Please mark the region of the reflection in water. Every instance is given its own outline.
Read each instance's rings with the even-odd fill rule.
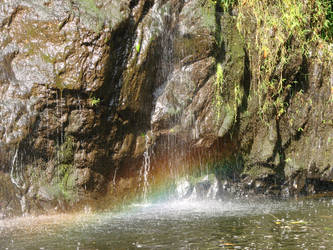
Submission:
[[[148,249],[201,249],[214,248],[271,249],[283,248],[288,249],[317,249],[321,247],[330,249],[333,245],[333,199],[329,198],[322,199],[295,201],[281,201],[261,200],[257,201],[249,200],[224,202],[220,201],[172,201],[155,204],[134,205],[125,212],[115,213],[108,212],[50,216],[28,217],[0,221],[0,246],[4,249],[127,249],[139,248]]]

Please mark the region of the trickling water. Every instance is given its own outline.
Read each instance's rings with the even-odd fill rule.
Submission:
[[[145,148],[146,148],[143,154],[144,159],[142,169],[141,167],[140,176],[140,182],[143,182],[143,199],[146,203],[147,201],[147,197],[149,190],[149,174],[151,166],[151,151],[152,145],[149,144],[150,139],[148,135],[146,133],[145,138]]]
[[[119,167],[116,167],[115,171],[114,172],[112,183],[113,183],[113,187],[117,186],[116,185],[116,182],[117,174]]]
[[[22,162],[18,160],[18,157],[19,149],[17,148],[14,155],[12,159],[12,163],[10,173],[11,182],[16,186],[19,191],[19,193],[17,193],[17,198],[19,199],[22,213],[26,213],[26,198],[24,193],[26,188],[26,184],[24,180],[23,174],[24,168],[23,170]]]
[[[18,188],[20,188],[20,186],[18,180],[15,178],[17,178],[16,174],[17,176],[16,166],[16,162],[18,155],[18,147],[15,151],[15,153],[12,160],[12,163],[10,175],[12,183]]]

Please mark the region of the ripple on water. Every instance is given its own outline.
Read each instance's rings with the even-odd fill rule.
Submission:
[[[49,216],[25,217],[0,221],[0,246],[6,249],[124,249],[130,248],[157,249],[165,249],[232,248],[241,248],[274,249],[278,248],[293,249],[316,248],[323,247],[330,248],[333,244],[333,199],[314,199],[312,200],[290,201],[254,200],[232,201],[215,201],[211,200],[199,201],[170,201],[162,203],[142,204],[135,204],[124,211],[117,213],[108,212],[100,213],[65,214]]]

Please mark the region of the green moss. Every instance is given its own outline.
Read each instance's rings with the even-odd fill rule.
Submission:
[[[55,81],[55,87],[60,90],[66,89],[65,88],[65,87],[63,83],[63,81],[59,75],[57,75]]]
[[[101,15],[101,11],[96,5],[96,4],[95,0],[77,0],[79,3],[81,8],[83,8],[86,12],[90,14],[90,15],[97,16]]]
[[[58,152],[59,158],[59,163],[62,164],[70,164],[73,162],[74,158],[74,141],[73,137],[69,136],[67,136],[65,141],[60,147]]]
[[[205,26],[210,30],[214,30],[216,25],[215,16],[215,5],[213,1],[201,0],[200,5],[201,14],[203,21],[204,26]]]
[[[48,63],[54,64],[56,60],[56,58],[53,58],[49,55],[42,53],[41,52],[41,56],[44,61]]]
[[[219,121],[221,117],[221,112],[223,104],[223,100],[222,96],[223,90],[224,74],[223,70],[222,65],[221,63],[217,63],[216,72],[215,91],[215,105],[217,117],[218,122]]]
[[[53,87],[57,88],[58,89],[62,92],[65,89],[73,89],[74,87],[74,81],[71,82],[73,83],[66,83],[66,85],[63,79],[62,80],[61,74],[57,74],[59,75],[56,75],[55,81]],[[79,78],[78,79],[79,81]]]
[[[37,188],[42,188],[43,192],[50,199],[56,201],[75,202],[78,198],[78,191],[75,185],[75,179],[74,168],[72,164],[58,164],[55,168],[54,175],[50,181],[48,178],[42,170],[31,166],[29,169],[29,173],[31,184]],[[38,194],[36,198],[43,199],[46,197],[41,197]]]
[[[100,32],[102,28],[106,18],[106,14],[100,9],[97,7],[96,2],[95,0],[76,0],[79,4],[81,9],[85,11],[88,15],[94,19],[95,19],[96,23],[92,25],[91,21],[88,21],[89,25],[93,28],[96,33]]]
[[[228,14],[225,14],[218,20],[220,28],[216,30],[216,42],[219,49],[219,54],[217,55],[216,74],[215,86],[214,103],[216,111],[216,123],[219,127],[219,136],[224,134],[230,130],[237,119],[238,110],[242,103],[244,92],[244,88],[241,75],[244,73],[244,61],[245,57],[244,46],[244,41],[235,27],[236,26],[236,22],[234,18]],[[224,58],[225,53],[231,56],[228,59]],[[220,126],[223,121],[223,127]],[[232,113],[232,120],[230,116]]]
[[[63,199],[70,202],[71,201],[75,201],[77,198],[77,189],[75,185],[75,181],[74,168],[72,164],[59,164],[57,167],[57,175],[55,180],[50,188],[53,190],[55,196],[59,199]]]
[[[77,194],[77,190],[75,186],[74,165],[73,167],[74,155],[74,138],[70,136],[67,136],[63,144],[59,147],[58,154],[58,164],[56,168],[56,173],[52,187],[53,191],[56,192],[57,197],[61,197],[67,201],[75,201]]]
[[[139,42],[138,45],[137,43],[135,47],[138,54],[140,51],[141,46]]]

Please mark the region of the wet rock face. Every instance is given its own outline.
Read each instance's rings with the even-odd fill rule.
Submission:
[[[218,160],[241,155],[244,160],[236,180],[242,182],[243,190],[253,190],[257,193],[281,193],[283,188],[276,188],[283,184],[292,193],[302,192],[308,185],[313,191],[323,183],[330,183],[332,179],[332,85],[331,58],[320,48],[314,49],[308,61],[302,61],[302,54],[296,53],[282,71],[277,70],[274,74],[283,74],[291,83],[294,79],[303,83],[302,92],[295,88],[295,94],[286,94],[283,101],[288,104],[284,114],[279,116],[273,111],[263,120],[258,118],[259,106],[257,97],[256,64],[261,58],[256,47],[253,34],[241,37],[237,29],[235,11],[226,14],[211,1],[194,0],[186,1],[164,0],[115,1],[91,0],[38,0],[34,1],[6,0],[0,3],[0,176],[13,186],[7,193],[0,190],[1,199],[12,207],[23,206],[23,212],[48,209],[63,209],[89,197],[95,198],[108,191],[115,195],[114,191],[137,187],[145,153],[150,152],[152,168],[156,172],[163,161],[176,168],[188,160],[187,164],[211,162],[215,156]],[[208,190],[205,183],[199,184],[197,188],[203,194]],[[15,201],[11,201],[12,192],[16,195]]]
[[[12,216],[19,215],[21,212],[21,207],[19,201],[16,196],[16,191],[13,183],[11,182],[9,174],[6,174],[1,172],[0,175],[0,198],[1,196],[0,205],[0,219],[1,219],[8,216]]]
[[[306,55],[296,46],[284,56],[289,60],[282,67],[280,61],[272,65],[272,71],[268,70],[270,79],[276,79],[279,73],[285,80],[280,98],[283,102],[283,107],[278,110],[269,107],[272,103],[277,107],[276,97],[269,96],[269,92],[260,92],[260,79],[267,76],[259,75],[255,68],[267,59],[267,53],[273,54],[276,49],[276,40],[258,36],[259,40],[254,36],[256,29],[264,30],[264,25],[259,28],[249,21],[255,19],[255,14],[248,12],[246,19],[248,23],[245,38],[247,49],[249,73],[249,91],[247,101],[247,109],[239,114],[240,124],[238,135],[241,149],[245,152],[244,157],[245,167],[242,175],[245,186],[249,186],[262,194],[271,190],[278,194],[289,195],[312,193],[325,190],[332,191],[331,178],[333,160],[332,155],[333,150],[331,140],[333,130],[328,121],[332,121],[332,75],[331,70],[333,57],[331,44],[320,40],[311,46],[309,55]],[[269,41],[269,45],[266,52],[262,53],[258,44]],[[267,106],[261,107],[268,95],[270,99]],[[261,189],[255,189],[256,182],[260,183]],[[301,42],[296,39],[290,42],[296,44]],[[263,176],[263,172],[267,174]]]
[[[291,190],[298,191],[299,188],[303,192],[307,191],[310,192],[324,190],[331,190],[333,177],[333,161],[332,157],[333,147],[332,139],[333,133],[333,115],[332,110],[333,100],[332,83],[333,85],[332,70],[332,54],[326,55],[328,60],[323,58],[324,52],[320,49],[314,51],[314,56],[311,60],[308,66],[309,80],[309,85],[307,91],[302,95],[295,97],[295,101],[290,107],[290,119],[294,118],[292,127],[288,135],[296,140],[291,139],[290,146],[286,141],[286,160],[285,173],[287,178],[292,182],[297,183],[297,188],[292,187]],[[300,181],[303,177],[306,183],[302,185]],[[286,133],[282,133],[284,141],[287,137]],[[315,183],[312,185],[307,185],[307,183]],[[314,186],[314,190],[311,190],[311,186]]]
[[[129,1],[115,1],[111,3],[90,1],[42,1],[2,1],[0,5],[0,110],[0,169],[5,172],[0,174],[4,178],[9,174],[15,191],[21,199],[27,199],[24,212],[41,207],[38,201],[48,202],[57,205],[57,199],[72,203],[84,197],[82,190],[100,192],[104,189],[105,181],[109,171],[108,158],[107,126],[108,103],[103,104],[98,92],[105,84],[113,84],[106,81],[107,65],[110,55],[110,37],[129,16]],[[5,201],[12,198],[1,192],[1,199]]]
[[[217,61],[222,64],[226,75],[232,76],[226,83],[241,86],[242,74],[231,74],[233,63],[239,64],[241,72],[244,54],[241,46],[233,47],[239,39],[236,33],[229,34],[234,24],[230,17],[226,22],[215,16],[214,3],[198,1],[92,1],[88,0],[68,1],[16,1],[1,2],[0,107],[0,156],[1,170],[9,174],[20,199],[26,201],[23,209],[27,211],[42,207],[50,208],[48,203],[58,207],[66,207],[66,203],[72,204],[82,199],[89,193],[102,194],[110,180],[130,175],[137,176],[141,167],[143,154],[149,144],[156,144],[157,151],[163,149],[164,141],[174,138],[198,147],[211,146],[218,138],[221,127],[225,126],[223,134],[230,128],[230,122],[225,123],[232,115],[231,108],[223,110],[216,120],[216,99],[215,74]],[[226,39],[216,42],[217,30],[223,26]],[[176,144],[167,146],[173,148]]]

